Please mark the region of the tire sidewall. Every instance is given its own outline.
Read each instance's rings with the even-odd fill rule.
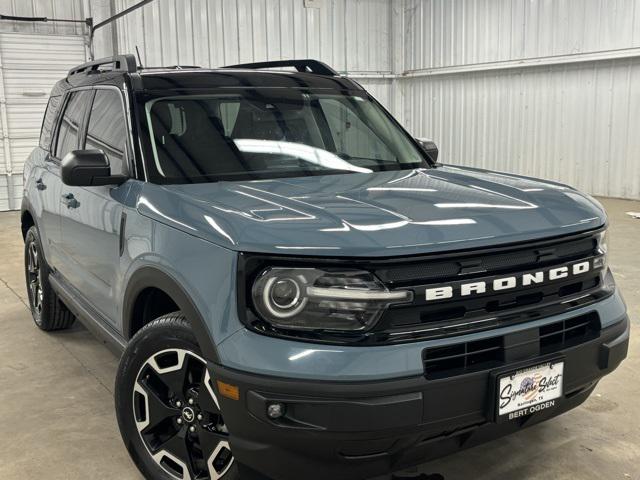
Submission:
[[[47,320],[47,315],[50,310],[50,288],[48,280],[48,274],[49,270],[42,250],[39,233],[36,226],[32,226],[28,231],[25,237],[24,264],[25,272],[25,279],[29,304],[31,314],[34,321],[39,328],[43,328],[43,326]],[[35,310],[29,282],[29,273],[28,269],[29,253],[29,246],[34,243],[38,253],[40,282],[43,295],[41,312],[39,313]]]

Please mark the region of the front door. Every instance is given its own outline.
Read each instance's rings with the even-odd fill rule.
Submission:
[[[63,184],[61,215],[62,221],[62,246],[68,259],[64,274],[67,281],[81,293],[95,310],[115,327],[119,318],[115,291],[120,259],[120,243],[119,239],[125,196],[128,188],[126,183],[120,186],[73,187]],[[86,135],[81,140],[81,149],[102,150],[108,157],[112,174],[127,174],[127,126],[121,92],[114,88],[97,88],[86,122]]]
[[[82,90],[69,93],[64,99],[63,112],[56,130],[55,137],[52,143],[51,153],[47,156],[44,168],[35,173],[36,187],[43,200],[42,223],[47,236],[45,251],[49,265],[61,272],[66,271],[66,254],[63,250],[61,228],[61,197],[64,187],[61,180],[60,165],[63,158],[71,151],[78,149],[85,115],[93,92],[88,90]]]

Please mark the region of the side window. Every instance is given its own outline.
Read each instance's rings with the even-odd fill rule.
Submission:
[[[113,90],[97,89],[89,118],[86,138],[85,149],[91,149],[102,150],[109,159],[112,174],[127,174],[126,149],[126,120],[122,105],[120,93]]]
[[[78,149],[78,145],[81,125],[86,107],[86,103],[89,101],[92,91],[85,90],[71,93],[70,99],[67,103],[61,120],[59,126],[55,152],[55,156],[61,160],[65,155],[71,151]]]
[[[43,121],[40,135],[39,146],[43,149],[49,151],[51,143],[51,138],[56,116],[60,106],[61,96],[51,96],[48,102]]]

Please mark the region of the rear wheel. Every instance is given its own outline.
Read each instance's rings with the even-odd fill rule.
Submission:
[[[51,331],[69,328],[75,322],[75,317],[62,302],[49,283],[49,275],[50,271],[43,255],[39,235],[36,227],[32,226],[28,231],[25,238],[25,276],[30,308],[34,322],[41,330]]]
[[[122,358],[116,381],[116,410],[122,437],[135,463],[146,478],[153,479],[209,480],[234,480],[238,477],[230,447],[228,433],[213,386],[212,380],[190,326],[182,314],[174,313],[159,318],[148,324],[133,337]]]

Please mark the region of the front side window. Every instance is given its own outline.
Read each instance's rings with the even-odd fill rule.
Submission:
[[[305,92],[291,89],[248,89],[241,92],[156,98],[146,102],[145,107],[154,163],[152,179],[164,183],[175,183],[271,178],[339,173],[367,173],[378,171],[409,169],[427,166],[423,155],[402,129],[398,127],[378,105],[360,94],[322,93]]]
[[[103,150],[109,160],[112,174],[126,174],[126,141],[127,135],[126,120],[119,92],[112,89],[97,89],[89,117],[85,146],[85,149]]]
[[[88,90],[85,90],[71,93],[59,125],[55,153],[56,158],[62,159],[68,153],[79,148],[78,143],[79,143],[80,131],[87,103],[90,99],[92,92]]]

